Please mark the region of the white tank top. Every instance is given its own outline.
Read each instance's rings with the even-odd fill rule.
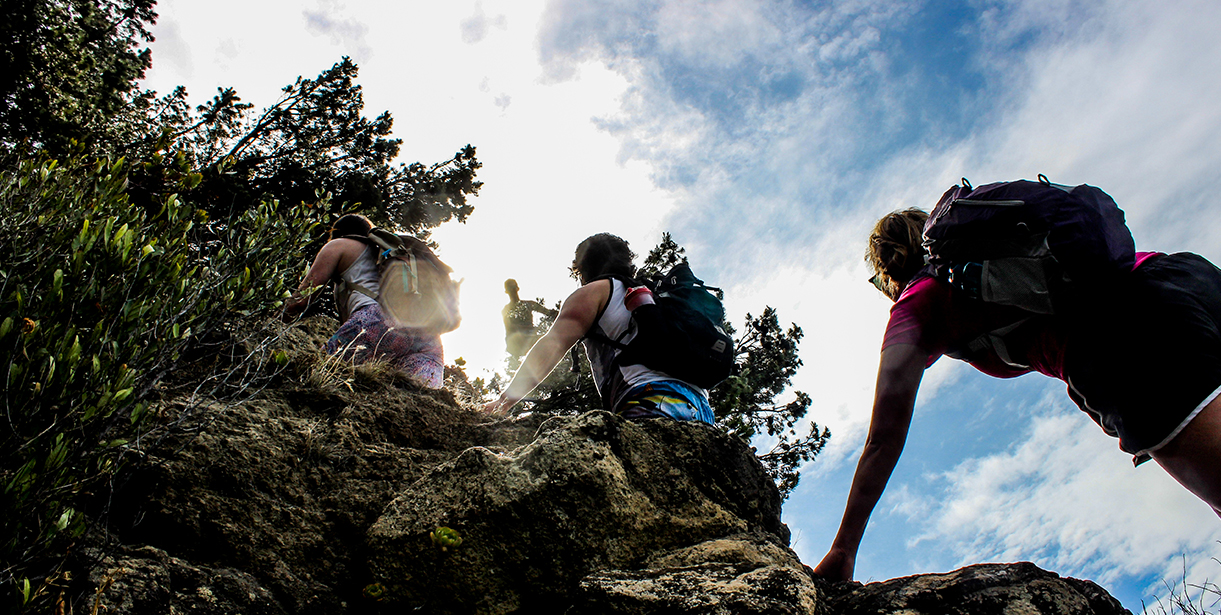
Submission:
[[[344,281],[364,287],[376,294],[380,291],[380,280],[376,260],[376,248],[369,245],[354,262],[344,271],[340,274],[340,278]],[[354,314],[358,309],[378,303],[375,299],[357,291],[352,291],[347,298],[348,315]]]
[[[613,400],[608,409],[616,410],[628,391],[636,386],[651,382],[679,380],[663,372],[652,370],[640,364],[619,366],[615,373],[607,373],[611,365],[622,350],[608,344],[589,338],[582,340],[590,361],[596,387],[603,400]],[[627,288],[621,280],[611,279],[612,287],[611,296],[603,313],[592,330],[625,345],[635,338],[638,329],[624,303],[624,298]],[[684,382],[688,386],[695,386]]]

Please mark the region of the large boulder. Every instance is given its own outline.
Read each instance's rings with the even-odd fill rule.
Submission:
[[[1132,615],[1100,586],[1090,581],[1066,578],[1041,569],[1029,562],[1011,564],[983,564],[970,566],[945,574],[927,574],[901,578],[862,586],[854,583],[840,584],[829,590],[826,612],[838,615],[875,615],[888,613],[913,615]]]
[[[96,589],[87,606],[92,613],[103,612],[109,615],[138,615],[168,613],[190,613],[194,615],[227,615],[233,613],[248,615],[287,615],[273,594],[251,574],[237,570],[195,565],[153,547],[146,546],[134,549],[116,549],[103,555],[90,572],[89,581]]]
[[[597,410],[575,418],[555,418],[543,423],[534,442],[509,453],[474,447],[428,473],[392,502],[368,532],[373,575],[395,602],[436,612],[561,612],[576,599],[582,579],[594,571],[639,568],[660,555],[715,539],[751,531],[766,533],[779,547],[787,546],[788,532],[780,521],[780,496],[747,444],[707,425],[660,420],[633,422]],[[442,551],[430,537],[440,526],[458,531],[462,545]]]
[[[602,570],[589,575],[581,581],[579,599],[567,613],[585,615],[618,614],[630,615],[705,614],[721,613],[738,615],[767,614],[815,614],[824,601],[820,587],[792,551],[777,543],[773,535],[758,532],[713,540],[671,552],[650,561],[641,570]]]
[[[331,390],[309,386],[275,389],[239,403],[170,404],[161,411],[173,417],[180,412],[179,431],[165,441],[115,499],[110,512],[112,527],[127,544],[151,546],[202,567],[242,570],[259,578],[287,612],[335,613],[360,602],[370,576],[366,564],[365,533],[390,501],[435,466],[476,445],[511,449],[531,440],[540,421],[528,419],[488,424],[486,418],[458,406],[448,392],[429,390],[398,378],[349,390]]]

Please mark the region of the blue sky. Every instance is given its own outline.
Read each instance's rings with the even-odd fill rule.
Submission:
[[[615,231],[643,253],[668,229],[686,247],[699,276],[725,289],[731,319],[772,306],[806,332],[797,386],[815,399],[809,416],[835,433],[827,451],[809,467],[785,510],[799,556],[817,564],[834,534],[867,423],[878,349],[890,303],[865,283],[864,238],[876,217],[899,207],[928,206],[962,175],[978,183],[1046,174],[1056,183],[1101,185],[1123,206],[1140,249],[1195,251],[1221,263],[1221,104],[1221,46],[1215,36],[1221,5],[1213,1],[830,1],[462,0],[445,3],[345,3],[334,0],[193,3],[162,1],[149,86],[164,92],[183,83],[198,104],[218,86],[234,86],[247,101],[266,106],[296,75],[313,76],[346,54],[360,63],[368,114],[390,110],[406,161],[442,161],[467,142],[478,146],[485,186],[470,222],[438,230],[443,258],[463,275],[464,326],[445,338],[448,358],[464,357],[476,373],[497,367],[503,350],[497,317],[504,278],[517,277],[525,295],[559,300],[574,288],[564,272],[576,242],[593,232]],[[856,570],[861,581],[945,570],[976,562],[1029,560],[1058,573],[1098,580],[1134,611],[1184,572],[1195,581],[1221,576],[1221,521],[1152,464],[1138,468],[1065,396],[1061,383],[1036,375],[1001,382],[944,358],[926,374],[907,450],[870,526]]]

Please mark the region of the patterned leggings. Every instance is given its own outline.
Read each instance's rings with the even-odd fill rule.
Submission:
[[[443,379],[444,365],[443,348],[438,334],[415,334],[403,329],[395,329],[387,325],[379,306],[375,304],[358,310],[346,321],[326,343],[325,348],[329,354],[341,356],[357,364],[376,359],[387,361],[397,369],[421,381],[428,387],[440,389]]]

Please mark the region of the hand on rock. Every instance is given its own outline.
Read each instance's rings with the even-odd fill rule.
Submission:
[[[508,410],[511,406],[511,404],[507,404],[505,398],[501,397],[493,401],[489,402],[483,406],[482,411],[493,416],[502,416],[507,415]]]
[[[846,552],[845,550],[833,547],[814,569],[814,574],[824,579],[832,581],[851,581],[853,576],[855,563],[855,556]]]

